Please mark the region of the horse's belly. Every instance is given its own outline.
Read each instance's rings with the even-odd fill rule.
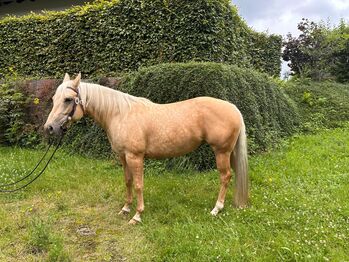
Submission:
[[[202,140],[196,137],[192,136],[178,136],[174,137],[154,137],[148,141],[146,152],[145,156],[149,158],[163,158],[180,156],[190,152],[196,149],[202,142]]]

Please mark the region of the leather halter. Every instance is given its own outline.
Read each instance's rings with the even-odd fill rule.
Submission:
[[[77,97],[75,97],[72,111],[69,113],[68,117],[71,118],[72,118],[76,111],[76,109],[77,105],[81,105],[81,108],[83,112],[83,114],[85,114],[83,104],[82,106],[82,102],[79,91],[71,87],[66,87],[69,89],[73,91],[77,94]]]

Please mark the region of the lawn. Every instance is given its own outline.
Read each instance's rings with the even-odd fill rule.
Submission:
[[[45,174],[31,186],[20,193],[0,195],[0,261],[282,261],[349,261],[349,126],[340,129],[323,131],[314,135],[303,135],[284,141],[281,148],[250,158],[251,207],[241,210],[232,208],[232,185],[229,191],[225,210],[216,218],[209,214],[215,203],[219,187],[219,177],[215,171],[203,173],[188,171],[166,171],[154,166],[145,170],[145,209],[142,225],[127,226],[128,218],[116,215],[123,204],[125,188],[121,169],[112,161],[93,160],[72,155],[59,151]],[[0,151],[0,179],[2,184],[9,180],[9,174],[17,174],[31,168],[44,152],[2,147]]]

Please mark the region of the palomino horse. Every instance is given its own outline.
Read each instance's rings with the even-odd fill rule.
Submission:
[[[143,170],[144,158],[162,158],[179,156],[192,151],[205,141],[211,146],[215,154],[217,167],[220,174],[221,186],[216,204],[211,214],[216,216],[223,207],[228,184],[231,178],[231,164],[235,172],[236,176],[234,203],[236,207],[245,207],[248,203],[248,170],[245,126],[241,113],[232,103],[209,97],[200,97],[170,104],[156,104],[147,99],[133,96],[99,85],[81,82],[81,73],[72,81],[67,73],[63,82],[57,89],[53,99],[53,107],[45,125],[45,130],[51,134],[60,134],[67,123],[81,119],[85,115],[89,115],[105,129],[113,150],[119,155],[123,168],[126,185],[126,202],[119,214],[129,214],[133,197],[132,188],[133,183],[137,197],[137,206],[136,213],[128,223],[135,224],[141,221],[141,214],[144,210],[143,189]]]

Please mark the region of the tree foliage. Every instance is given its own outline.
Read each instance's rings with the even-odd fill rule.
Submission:
[[[334,58],[336,62],[333,67],[332,70],[333,75],[334,75],[339,82],[349,82],[349,25],[346,25],[344,21],[342,21],[340,25],[335,32],[336,37],[337,35],[338,46],[337,50],[334,53]]]
[[[345,70],[349,65],[347,45],[349,45],[349,26],[342,20],[339,26],[332,28],[322,22],[318,23],[312,22],[307,19],[303,19],[297,26],[301,33],[298,37],[294,37],[289,33],[284,43],[283,59],[287,61],[294,75],[302,77],[308,77],[314,80],[320,81],[326,79],[336,79],[340,81],[348,81]]]

